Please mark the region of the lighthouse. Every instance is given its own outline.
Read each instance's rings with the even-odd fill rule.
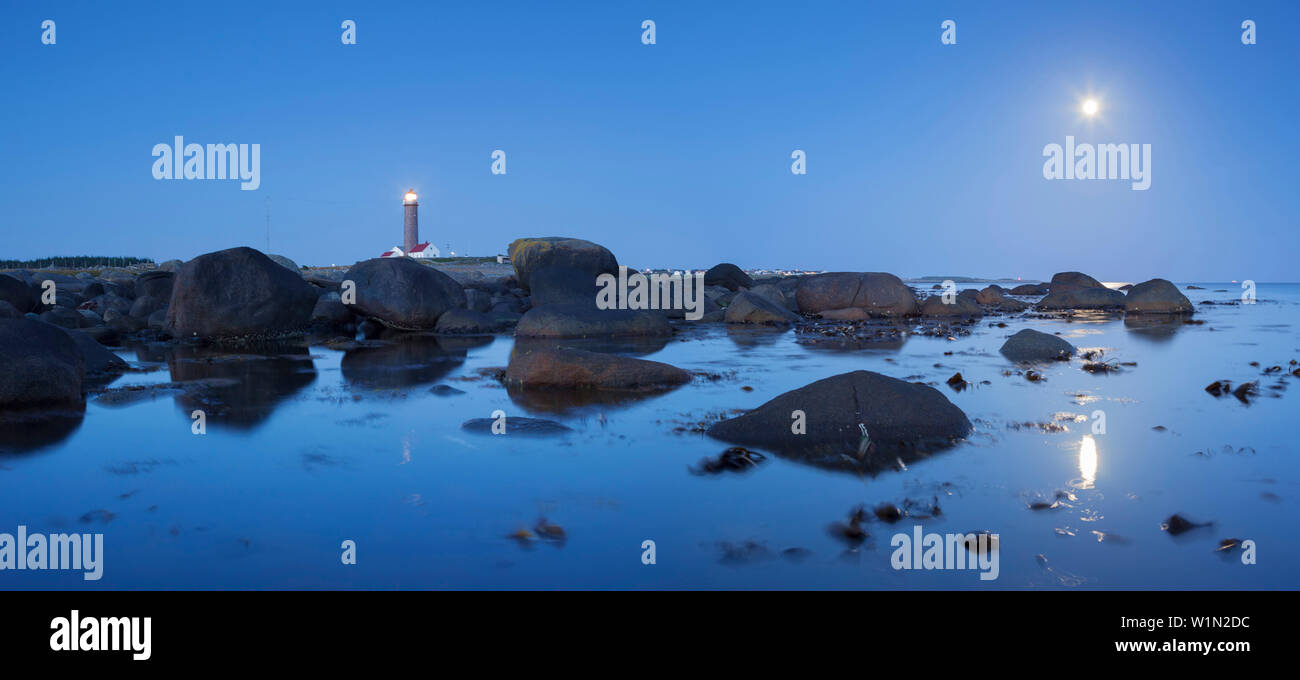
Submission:
[[[413,189],[408,189],[404,196],[404,232],[403,251],[410,254],[418,244],[418,206],[417,195]]]

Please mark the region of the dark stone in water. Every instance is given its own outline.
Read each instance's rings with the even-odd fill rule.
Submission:
[[[1027,362],[1069,359],[1078,349],[1062,338],[1053,335],[1030,329],[1024,329],[1011,336],[1000,348],[1000,353],[1013,361],[1023,361]]]
[[[301,331],[308,326],[317,298],[316,289],[295,273],[277,264],[259,251],[244,246],[198,256],[183,265],[176,277],[166,317],[166,330],[176,338],[198,337],[219,340],[253,338],[270,338]]]
[[[572,428],[552,420],[530,418],[526,417],[505,417],[505,433],[497,436],[507,437],[512,436],[552,436],[566,434],[572,432]],[[462,430],[478,434],[492,434],[492,425],[498,421],[494,418],[476,418],[462,423]]]
[[[444,384],[439,384],[430,389],[430,392],[438,396],[453,396],[466,393],[464,391]]]
[[[811,464],[835,468],[883,468],[895,464],[898,452],[949,446],[969,433],[972,427],[965,414],[934,388],[918,383],[910,383],[877,373],[861,370],[826,378],[778,396],[746,414],[714,424],[707,432],[712,437],[736,444],[765,447]],[[796,431],[801,417],[805,426],[801,434]]]
[[[1172,514],[1161,527],[1171,535],[1177,536],[1193,529],[1211,526],[1212,522],[1200,523],[1196,523],[1189,520],[1179,514]]]
[[[24,318],[0,320],[0,409],[46,406],[79,406],[83,404],[82,384],[86,371],[86,362],[84,354],[67,330],[39,321]],[[87,337],[88,342],[98,345]]]

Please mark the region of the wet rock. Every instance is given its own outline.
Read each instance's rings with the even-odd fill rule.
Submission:
[[[492,295],[481,290],[469,288],[464,290],[466,297],[466,308],[483,313],[489,312],[493,308]]]
[[[983,309],[973,301],[972,296],[957,296],[950,302],[945,302],[942,295],[932,295],[924,300],[920,308],[920,315],[927,317],[959,317],[966,318],[983,316]]]
[[[713,285],[722,286],[734,292],[744,289],[752,288],[755,284],[752,278],[737,266],[730,263],[719,263],[705,272],[704,281],[706,286]]]
[[[806,457],[811,462],[836,462],[842,454],[862,454],[864,442],[869,442],[871,449],[902,447],[941,447],[967,435],[972,427],[965,414],[934,388],[918,383],[910,383],[873,372],[859,370],[826,378],[780,395],[746,414],[714,424],[708,431],[709,436],[735,444],[766,447]],[[791,430],[797,411],[802,412],[806,427],[801,435]]]
[[[75,343],[83,358],[84,374],[86,378],[99,377],[119,374],[127,370],[129,365],[114,353],[106,348],[92,336],[80,330],[70,330],[66,333]]]
[[[746,290],[737,294],[725,310],[724,318],[727,323],[746,324],[785,325],[799,321],[800,317],[783,306],[761,295]]]
[[[85,359],[76,342],[64,330],[46,323],[25,318],[0,320],[0,409],[58,405],[66,406],[83,404],[82,385],[85,374]]]
[[[570,428],[556,421],[524,417],[505,417],[505,433],[496,436],[506,437],[511,436],[537,437],[562,435],[574,431]],[[492,434],[492,426],[499,421],[495,418],[476,418],[462,423],[462,430],[477,434]]]
[[[518,322],[515,332],[516,337],[579,338],[587,337],[668,336],[672,333],[670,324],[663,314],[642,310],[600,310],[577,305],[555,304],[532,308]]]
[[[904,514],[902,509],[892,503],[885,502],[875,507],[873,511],[874,515],[879,519],[888,523],[895,523],[903,518]]]
[[[1199,523],[1191,521],[1179,514],[1174,514],[1165,520],[1161,528],[1166,531],[1171,535],[1176,536],[1180,535],[1194,529],[1211,526],[1213,522]]]
[[[10,319],[22,317],[24,313],[19,311],[10,303],[4,300],[0,300],[0,319]]]
[[[1123,308],[1125,301],[1125,295],[1121,292],[1102,287],[1097,288],[1070,287],[1060,290],[1054,289],[1037,304],[1039,310],[1092,309],[1118,309]]]
[[[872,272],[863,273],[837,272],[803,277],[798,284],[796,299],[799,308],[802,312],[821,313],[827,310],[841,310],[849,308],[860,308],[873,317],[891,317],[913,315],[919,313],[919,306],[913,292],[898,277],[891,274]]]
[[[664,363],[575,349],[515,349],[505,374],[505,383],[526,388],[563,389],[602,389],[635,391],[664,389],[689,382],[690,376],[686,371]]]
[[[1046,295],[1049,291],[1047,286],[1040,284],[1023,284],[1014,287],[1009,291],[1011,295],[1024,296],[1031,296]]]
[[[176,338],[194,337],[217,340],[274,337],[300,331],[308,326],[317,298],[316,290],[298,275],[275,263],[258,251],[244,246],[201,255],[185,263],[176,277],[167,314],[167,330]]]
[[[1103,284],[1095,279],[1085,274],[1078,272],[1062,272],[1054,274],[1048,286],[1051,292],[1082,289],[1087,288],[1106,288]]]
[[[321,324],[333,327],[341,326],[350,323],[354,320],[354,314],[341,300],[340,293],[331,291],[319,296],[311,313],[311,322],[315,324]]]
[[[1195,312],[1192,303],[1169,281],[1162,279],[1153,279],[1136,285],[1130,289],[1125,297],[1124,305],[1127,313],[1160,314],[1185,314]]]
[[[439,316],[452,309],[466,307],[466,298],[463,288],[446,274],[409,258],[394,257],[370,259],[357,264],[348,270],[344,280],[355,282],[357,299],[350,307],[354,313],[371,317],[389,328],[404,330],[434,330]]]
[[[444,397],[465,394],[465,391],[443,384],[439,384],[430,389],[430,392],[435,395]]]
[[[1023,329],[1006,340],[1000,349],[1000,353],[1012,361],[1027,361],[1066,360],[1078,351],[1075,347],[1060,337],[1030,329]]]
[[[498,325],[491,316],[473,310],[461,308],[454,308],[440,316],[435,327],[435,332],[440,334],[457,335],[481,335],[494,333],[497,329]]]
[[[995,305],[1007,299],[1005,292],[1000,286],[991,285],[977,292],[976,299],[977,303],[983,305]]]
[[[696,467],[689,469],[695,475],[716,474],[729,471],[738,472],[746,471],[755,467],[767,459],[760,453],[740,447],[730,447],[717,457],[702,459]]]
[[[565,540],[566,536],[565,530],[560,526],[549,521],[544,517],[538,520],[534,527],[534,531],[536,535],[546,540],[559,541]]]
[[[518,283],[525,290],[530,290],[533,273],[545,267],[556,267],[567,268],[582,273],[593,284],[600,273],[618,274],[618,262],[614,255],[606,248],[590,241],[566,237],[537,237],[517,239],[509,244],[508,250]]]

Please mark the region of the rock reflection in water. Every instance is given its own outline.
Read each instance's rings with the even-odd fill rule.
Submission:
[[[0,460],[6,456],[24,454],[60,443],[73,434],[80,426],[84,418],[84,408],[62,408],[49,410],[17,411],[0,412]]]
[[[434,383],[450,373],[465,361],[469,344],[490,344],[493,338],[442,338],[431,334],[417,333],[387,333],[358,347],[346,351],[341,361],[341,369],[344,379],[352,385],[383,389],[399,389]]]
[[[208,426],[250,429],[268,419],[279,404],[293,396],[316,379],[316,371],[305,346],[291,344],[268,344],[259,346],[254,350],[242,350],[238,352],[213,346],[178,346],[173,348],[166,360],[173,383],[193,383],[174,397],[176,404],[188,415],[197,408],[205,412]]]

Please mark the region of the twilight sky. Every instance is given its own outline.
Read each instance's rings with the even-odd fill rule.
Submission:
[[[270,250],[306,264],[349,264],[401,243],[402,193],[411,186],[421,194],[421,237],[469,255],[495,255],[517,236],[565,235],[599,241],[629,265],[703,268],[724,260],[748,267],[889,271],[904,276],[943,275],[1044,278],[1059,270],[1083,270],[1103,280],[1298,280],[1293,262],[1299,249],[1300,6],[1292,2],[1069,3],[871,2],[336,2],[106,3],[97,2],[5,2],[0,28],[1,121],[0,257],[92,254],[182,258],[241,244],[266,249],[267,198],[271,215]],[[154,180],[151,150],[178,135],[188,142],[261,144],[261,188],[243,192],[233,180]],[[1135,192],[1125,180],[1045,180],[1043,146],[1078,142],[1151,144],[1151,187]],[[942,45],[940,23],[957,22],[957,45]],[[1257,22],[1258,45],[1240,42],[1245,18]],[[345,18],[357,23],[357,45],[339,42]],[[489,173],[496,148],[507,153],[507,175]],[[807,175],[790,173],[794,149],[807,153]],[[41,44],[43,19],[56,21],[56,45]],[[644,19],[656,21],[657,45],[641,44]],[[1087,94],[1101,102],[1095,120],[1079,113]]]

